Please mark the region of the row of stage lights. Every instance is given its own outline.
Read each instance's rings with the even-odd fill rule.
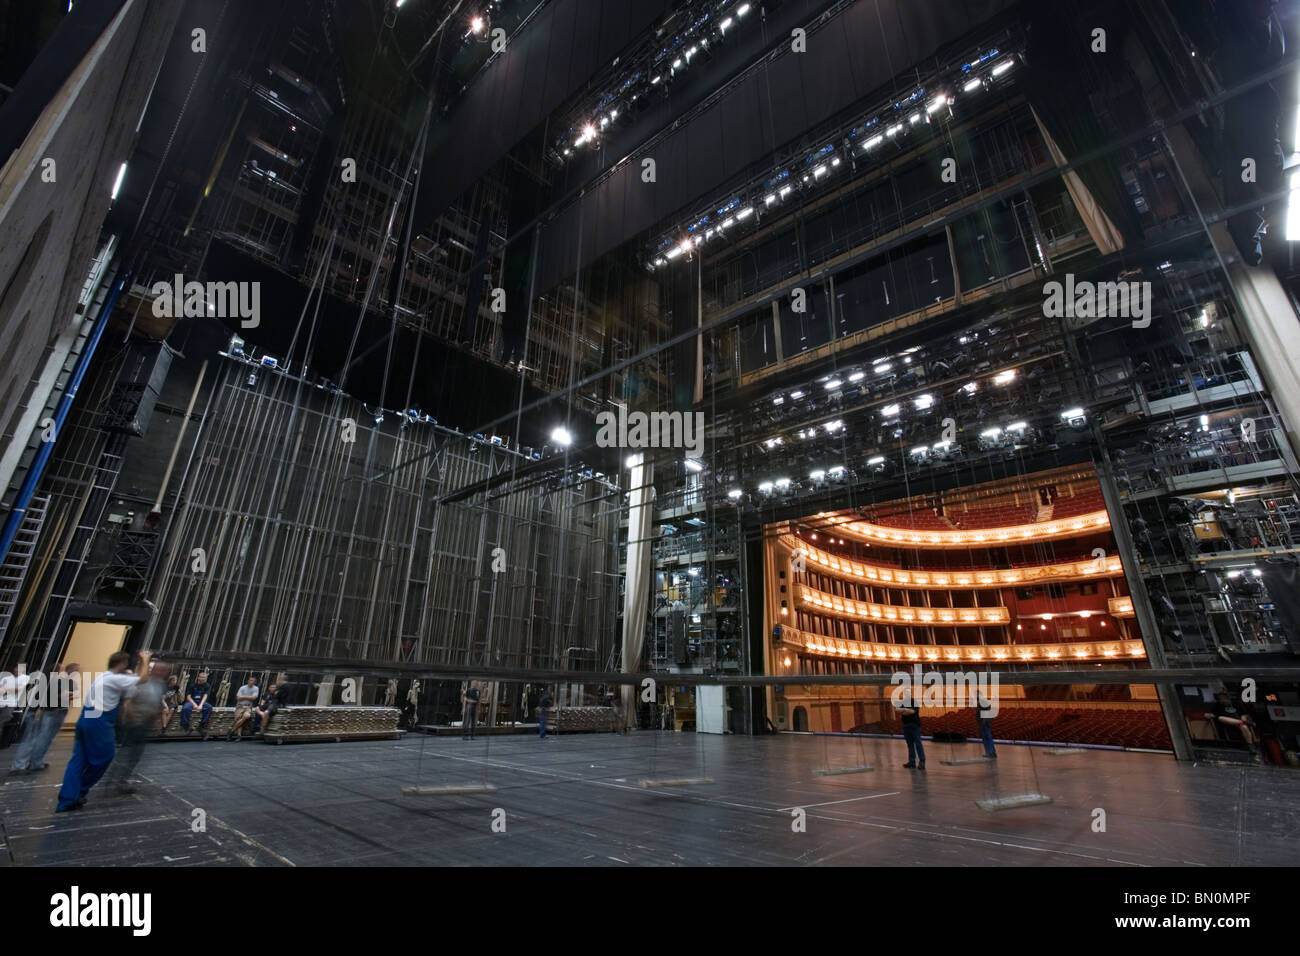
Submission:
[[[796,166],[783,170],[764,183],[763,187],[747,201],[738,196],[686,227],[687,237],[665,236],[657,243],[647,268],[652,271],[700,247],[704,242],[725,238],[728,229],[745,223],[759,211],[769,209],[785,201],[795,188],[812,188],[831,181],[831,174],[843,164],[834,144],[830,142],[804,158],[803,165],[807,171],[801,173]],[[888,140],[892,141],[922,122],[932,123],[935,114],[946,107],[951,117],[957,93],[940,92],[923,107],[919,107],[906,118],[886,124],[886,114],[873,118],[858,130],[887,126],[855,146],[846,144],[843,148],[866,156]],[[983,89],[986,84],[1010,71],[1017,63],[1014,54],[1001,60],[983,77],[973,76],[961,85],[961,94],[972,94]],[[889,112],[897,112],[905,104],[924,98],[924,89],[918,88],[911,96],[895,104]],[[965,66],[963,73],[983,64],[1000,52],[995,49]],[[595,135],[594,127],[589,124],[584,133],[588,131]],[[715,217],[721,220],[712,226]]]
[[[625,100],[621,97],[636,85],[642,74],[637,74],[625,81],[616,93],[604,95],[595,107],[587,111],[591,118],[569,129],[568,136],[577,135],[570,143],[567,138],[555,145],[563,161],[585,147],[597,148],[604,131],[638,100],[654,89],[661,89],[689,68],[694,57],[709,48],[710,36],[700,36],[692,45],[671,60],[667,66],[661,66],[657,63],[646,71],[654,74]],[[751,2],[741,2],[734,11],[723,16],[716,32],[711,35],[715,42],[725,38],[727,32],[752,10]],[[675,46],[687,42],[696,29],[713,15],[706,15],[674,39],[660,52],[659,59],[666,59]],[[726,2],[720,4],[715,14],[724,13]]]

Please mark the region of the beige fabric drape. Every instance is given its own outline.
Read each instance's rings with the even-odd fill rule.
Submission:
[[[636,453],[631,457],[632,465],[629,469],[629,512],[622,642],[622,672],[631,674],[639,665],[642,657],[648,609],[652,555],[651,538],[654,501],[653,476],[653,463],[646,461],[644,454]],[[638,703],[638,686],[625,685],[621,688],[622,720],[625,728],[633,725]]]
[[[1125,243],[1121,234],[1094,199],[1078,174],[1073,171],[1062,173],[1067,190],[1099,251],[1107,255],[1124,248]],[[1031,108],[1035,121],[1055,164],[1059,167],[1067,164],[1067,160],[1036,112]]]

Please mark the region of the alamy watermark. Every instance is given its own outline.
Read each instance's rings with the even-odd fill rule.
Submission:
[[[210,316],[225,319],[240,319],[242,329],[256,328],[260,323],[260,283],[256,281],[202,282],[195,281],[185,282],[182,274],[176,274],[172,281],[158,281],[149,289],[154,296],[152,309],[155,317],[170,318]]]
[[[905,700],[923,708],[980,708],[982,718],[993,719],[999,710],[998,674],[968,671],[923,671],[919,663],[910,670],[895,671],[891,676],[890,700],[895,707],[906,706]]]
[[[1133,328],[1146,328],[1151,324],[1152,284],[1148,281],[1110,281],[1106,282],[1076,281],[1073,274],[1067,273],[1064,277],[1065,282],[1051,281],[1044,284],[1043,315],[1049,318],[1131,318]]]
[[[628,412],[626,406],[620,405],[617,412],[604,410],[596,415],[598,429],[595,443],[602,448],[642,449],[647,448],[671,448],[684,449],[693,457],[702,456],[704,449],[704,412]]]
[[[81,891],[79,885],[72,885],[68,893],[56,893],[50,897],[51,910],[49,920],[51,926],[57,928],[129,928],[136,937],[148,936],[151,932],[152,893],[144,892],[97,893]]]

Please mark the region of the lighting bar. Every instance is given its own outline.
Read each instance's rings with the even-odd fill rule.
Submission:
[[[801,548],[807,560],[842,580],[860,580],[868,583],[908,589],[982,589],[1010,587],[1051,582],[1085,581],[1103,577],[1120,577],[1124,572],[1119,556],[1110,556],[1101,561],[1091,558],[1074,561],[1015,568],[981,570],[977,571],[909,570],[848,560],[813,547],[790,533],[778,537],[778,545],[791,552]]]
[[[127,170],[127,163],[123,162],[120,167],[113,185],[110,197],[111,201],[116,200],[124,180],[124,177]]]

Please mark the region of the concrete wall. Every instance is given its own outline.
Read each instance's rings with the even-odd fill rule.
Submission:
[[[109,207],[109,196],[120,164],[128,159],[137,124],[182,4],[145,0],[127,0],[67,77],[22,142],[0,169],[0,310],[0,439],[26,444],[34,415],[23,421],[22,405],[44,405],[50,382],[35,388],[48,358],[61,364],[78,326],[92,317],[77,314],[78,298],[100,241],[100,228]],[[52,182],[43,180],[47,158],[54,161]],[[0,489],[8,484],[12,468],[0,475]],[[61,387],[68,376],[60,376],[56,387]]]

